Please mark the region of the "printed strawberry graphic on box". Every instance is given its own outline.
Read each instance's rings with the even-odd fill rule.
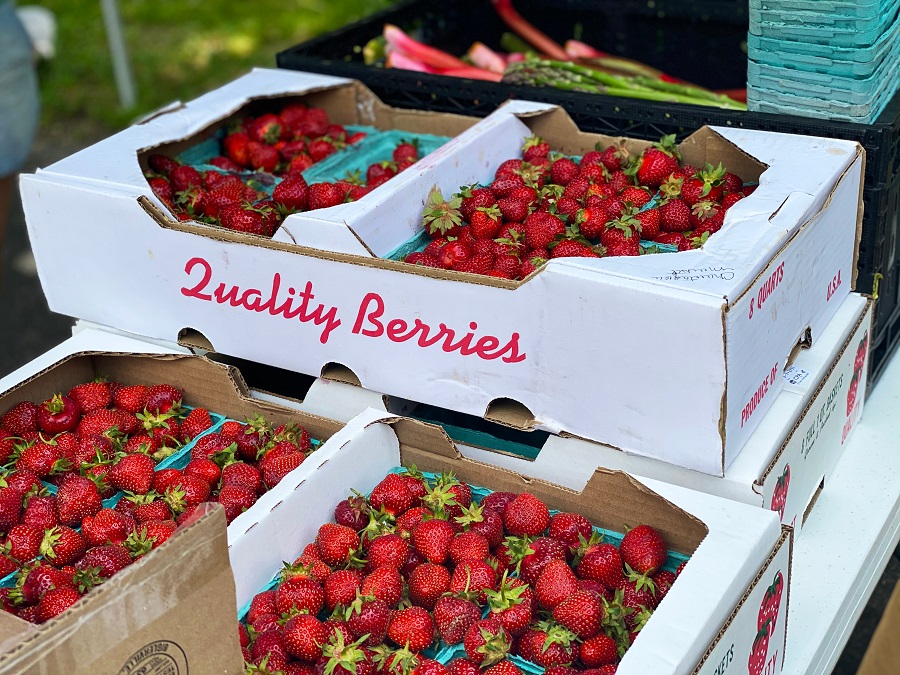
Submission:
[[[770,509],[778,512],[783,519],[789,487],[791,475],[790,474],[790,465],[786,464],[784,470],[777,480],[775,488],[772,497]]]
[[[767,662],[770,633],[773,628],[770,621],[766,621],[764,625],[759,630],[754,640],[750,655],[748,662],[748,669],[749,675],[762,675],[766,662]]]
[[[772,583],[767,589],[760,607],[758,618],[758,628],[761,630],[764,626],[769,625],[769,635],[773,632],[777,623],[781,600],[784,588],[784,578],[780,569],[775,575]]]
[[[868,332],[867,330],[858,346],[855,357],[854,370],[855,373],[861,370],[864,363],[867,351],[869,338]]]
[[[860,371],[854,371],[848,388],[846,414],[849,418],[856,403],[858,389],[860,378]]]

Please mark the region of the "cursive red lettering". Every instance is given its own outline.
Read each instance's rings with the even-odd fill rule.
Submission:
[[[527,355],[524,353],[519,354],[518,347],[519,333],[516,332],[512,333],[510,341],[501,352],[501,354],[509,351],[509,356],[502,357],[502,361],[509,363],[518,363],[524,361]]]
[[[227,301],[231,306],[236,307],[240,306],[242,302],[238,298],[238,294],[240,289],[236,286],[231,286],[230,290],[225,291],[226,285],[221,282],[214,292],[214,297],[219,304],[225,304]]]
[[[181,292],[184,296],[191,297],[206,301],[212,301],[212,295],[200,292],[205,289],[212,277],[212,269],[208,261],[200,257],[194,257],[187,262],[184,269],[185,273],[190,277],[194,268],[199,264],[203,269],[203,275],[201,280],[192,288],[182,287]]]
[[[246,289],[242,295],[240,302],[245,308],[251,311],[259,312],[263,311],[261,305],[262,295],[261,291],[254,289]]]
[[[361,334],[370,337],[380,337],[384,332],[384,325],[377,319],[383,315],[385,307],[383,299],[376,293],[368,293],[364,298],[360,306],[354,326],[352,330],[353,334]],[[367,321],[376,328],[362,328],[364,321]],[[375,308],[369,311],[369,304],[374,303]]]
[[[482,358],[488,360],[492,360],[499,357],[502,352],[498,352],[490,353],[500,345],[499,339],[494,336],[486,335],[479,339],[476,343],[473,351]]]
[[[393,319],[386,325],[386,334],[389,339],[394,342],[402,342],[409,338],[409,334],[404,332],[408,329],[408,323],[401,319]]]

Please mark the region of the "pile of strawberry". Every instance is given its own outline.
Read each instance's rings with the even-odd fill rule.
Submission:
[[[556,153],[540,137],[532,136],[524,143],[522,157],[506,160],[500,165],[490,186],[465,186],[447,202],[436,187],[429,196],[423,219],[424,229],[433,240],[422,251],[407,255],[405,263],[516,280],[522,279],[552,258],[577,257],[634,256],[661,251],[658,247],[641,248],[641,240],[676,246],[679,251],[697,248],[721,228],[728,208],[755,190],[720,165],[698,168],[682,163],[672,135],[668,136],[632,158],[621,143],[589,151],[579,161]]]
[[[662,537],[646,524],[627,532],[619,548],[602,540],[585,517],[575,513],[551,514],[545,504],[529,493],[493,492],[477,503],[470,486],[447,474],[429,478],[413,468],[386,476],[366,498],[356,493],[336,506],[334,522],[320,526],[315,542],[306,546],[298,560],[285,565],[278,586],[255,595],[238,633],[249,673],[360,675],[522,675],[515,659],[527,659],[552,675],[611,674],[677,576],[662,569],[668,554]],[[432,658],[448,646],[460,646],[466,655],[445,665]]]
[[[15,588],[0,589],[3,609],[38,624],[60,614],[89,590],[166,541],[203,501],[222,503],[229,522],[255,503],[257,497],[301,463],[312,447],[308,433],[297,425],[273,427],[260,417],[247,424],[228,420],[219,431],[198,438],[185,469],[157,469],[153,455],[163,456],[210,428],[212,422],[207,410],[196,407],[179,421],[182,393],[170,385],[129,386],[106,382],[89,382],[40,403],[22,402],[0,417],[0,446],[5,460],[3,485],[0,489],[0,530],[4,535],[0,556],[0,577],[17,571]],[[119,491],[125,493],[113,508],[104,508],[104,500]],[[57,483],[57,494],[50,494],[42,480]]]
[[[301,173],[346,146],[359,142],[367,135],[362,132],[350,133],[341,125],[330,123],[325,110],[293,102],[279,112],[238,120],[222,141],[222,154],[208,161],[218,169],[201,172],[170,157],[159,153],[148,156],[147,180],[153,192],[180,220],[197,220],[236,231],[271,237],[285,216],[292,213],[329,207],[358,199],[419,160],[417,143],[403,141],[395,147],[390,158],[375,162],[368,167],[365,179],[357,175],[348,175],[344,180],[307,184]],[[282,178],[270,196],[262,187],[259,172]]]

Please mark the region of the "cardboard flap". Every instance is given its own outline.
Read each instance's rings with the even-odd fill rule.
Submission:
[[[385,419],[384,422],[392,426],[400,442],[401,449],[406,445],[411,447],[422,448],[435,455],[457,460],[462,459],[462,455],[444,429],[440,426],[403,417]]]
[[[237,610],[233,577],[229,563],[224,508],[213,505],[194,522],[178,529],[166,543],[89,593],[65,613],[41,626],[0,658],[0,673],[68,673],[78,675],[102,672],[123,672],[126,665],[140,666],[142,648],[166,654],[160,659],[188,671],[188,658],[193,671],[240,672],[241,656],[236,640],[209,642],[209,635],[225,635],[232,631]]]
[[[38,630],[38,627],[15,616],[5,611],[0,612],[0,655],[12,649],[27,638],[30,633]]]

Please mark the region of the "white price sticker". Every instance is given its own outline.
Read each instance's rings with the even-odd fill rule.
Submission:
[[[792,365],[785,369],[783,376],[785,381],[787,384],[798,385],[804,381],[809,376],[810,372],[804,369]]]

